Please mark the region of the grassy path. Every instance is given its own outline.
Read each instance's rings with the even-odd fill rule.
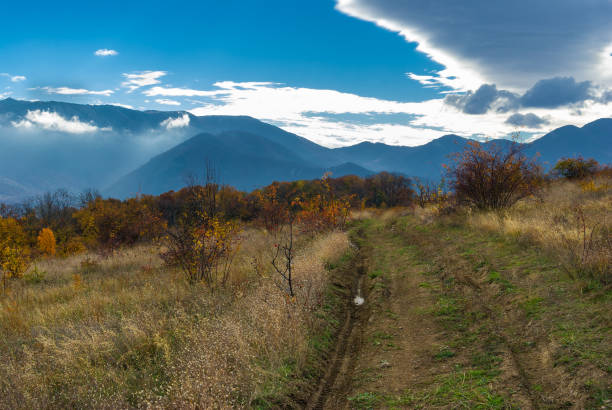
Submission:
[[[348,370],[338,372],[336,386],[325,399],[324,408],[538,408],[548,409],[571,408],[612,408],[612,291],[594,283],[570,281],[562,276],[552,262],[539,254],[536,249],[492,235],[474,231],[458,223],[448,222],[424,225],[410,216],[391,220],[367,220],[359,222],[356,231],[366,271],[363,287],[366,302],[353,326],[352,346],[347,349]]]

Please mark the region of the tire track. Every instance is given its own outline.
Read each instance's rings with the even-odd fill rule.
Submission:
[[[325,374],[305,408],[310,409],[340,408],[345,407],[347,394],[350,390],[353,372],[361,344],[363,329],[360,325],[367,316],[367,297],[363,284],[365,275],[367,270],[363,248],[358,248],[357,254],[348,268],[343,272],[345,288],[351,288],[346,299],[346,311],[343,323],[336,337],[336,344],[333,352],[329,360],[329,366]],[[356,305],[354,299],[358,296],[363,297],[366,301],[361,305]],[[357,235],[363,235],[361,229]]]

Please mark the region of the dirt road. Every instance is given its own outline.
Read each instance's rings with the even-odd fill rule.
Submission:
[[[557,360],[566,352],[551,335],[551,324],[561,308],[570,316],[576,306],[560,304],[553,309],[544,309],[546,299],[538,293],[550,291],[550,278],[520,276],[524,270],[549,275],[550,264],[526,251],[519,255],[502,242],[480,237],[457,227],[422,225],[411,218],[398,219],[361,221],[353,231],[353,238],[359,249],[345,319],[337,338],[336,348],[331,356],[326,374],[307,407],[313,409],[374,408],[610,408],[610,373],[605,371],[606,359],[583,361],[571,371]],[[607,352],[610,343],[600,342],[589,347],[592,352]],[[362,306],[354,303],[355,296],[364,297]]]

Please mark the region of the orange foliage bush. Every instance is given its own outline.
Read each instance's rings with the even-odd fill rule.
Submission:
[[[337,198],[332,189],[328,181],[328,175],[325,175],[321,181],[321,185],[324,190],[323,194],[316,195],[308,200],[299,203],[301,209],[297,216],[297,220],[301,225],[302,231],[308,233],[321,232],[332,229],[344,227],[350,213],[350,198]]]
[[[535,193],[543,181],[541,169],[534,160],[528,159],[523,153],[524,146],[516,142],[512,142],[508,147],[493,143],[484,144],[474,141],[470,141],[462,152],[455,154],[453,163],[447,170],[452,186],[458,200],[481,209],[500,209],[509,207],[520,199]]]
[[[104,200],[98,198],[74,214],[82,230],[85,243],[93,247],[97,245],[107,249],[113,249],[122,245],[131,245],[142,239],[148,240],[158,238],[164,231],[166,224],[158,210],[154,207],[148,204],[146,200],[138,198],[134,198],[122,201],[112,199]]]
[[[592,176],[598,171],[599,166],[598,162],[593,159],[585,159],[581,157],[574,158],[564,158],[558,161],[553,169],[553,173],[568,179],[580,179]]]

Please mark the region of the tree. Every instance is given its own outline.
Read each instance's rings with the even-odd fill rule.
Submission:
[[[395,206],[406,206],[411,204],[414,192],[411,187],[412,184],[410,179],[404,176],[387,172],[383,172],[371,176],[366,179],[366,184],[368,191],[368,200],[369,204],[377,207],[384,206],[394,207]]]
[[[54,234],[52,230],[48,228],[43,228],[39,234],[37,238],[38,248],[44,255],[49,256],[54,256],[56,252],[56,242]]]
[[[541,169],[533,159],[528,159],[523,152],[525,146],[514,141],[507,146],[491,143],[482,144],[475,141],[470,141],[462,152],[457,153],[452,157],[453,163],[446,169],[451,185],[459,202],[465,203],[480,209],[502,209],[510,206],[520,199],[535,193],[543,181]]]
[[[167,249],[160,254],[167,265],[179,267],[185,274],[190,283],[205,282],[212,290],[218,285],[225,285],[228,279],[230,267],[238,247],[236,238],[240,230],[238,225],[229,221],[222,221],[218,215],[217,198],[219,187],[215,180],[214,169],[207,163],[207,174],[205,186],[197,186],[194,179],[185,191],[186,195],[182,213],[178,217],[175,224],[166,230],[166,241]]]
[[[274,252],[272,260],[272,265],[280,280],[274,282],[281,290],[285,292],[292,298],[295,296],[294,289],[293,266],[295,254],[294,251],[294,230],[298,215],[301,206],[299,198],[296,197],[288,206],[286,210],[282,215],[283,219],[273,232],[275,237]]]
[[[3,289],[6,290],[7,286],[7,280],[16,277],[20,277],[27,269],[29,265],[29,250],[27,246],[27,237],[22,227],[16,219],[12,218],[0,218],[0,269],[2,276]]]

